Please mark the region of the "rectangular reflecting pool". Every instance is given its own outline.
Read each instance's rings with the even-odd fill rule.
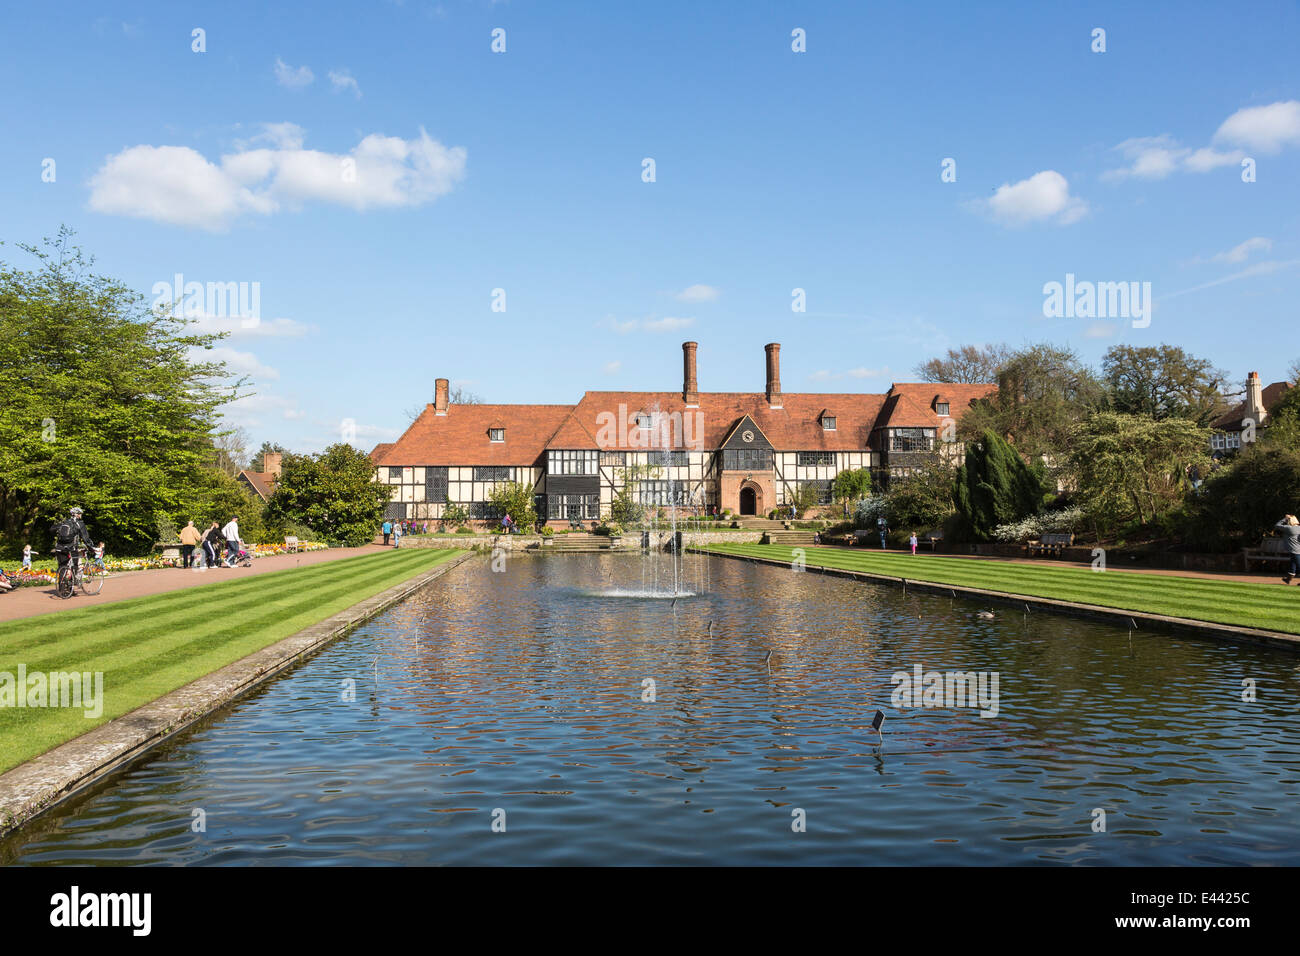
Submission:
[[[690,597],[655,598],[639,555],[512,556],[497,573],[487,559],[467,562],[298,667],[180,735],[125,770],[0,841],[0,864],[309,865],[626,864],[850,865],[1001,864],[1147,865],[1300,864],[1300,659],[1283,651],[1121,630],[1090,622],[996,609],[989,620],[974,603],[717,558],[700,558],[684,577]],[[996,715],[941,694],[900,700],[895,675],[935,672],[996,676]],[[880,736],[870,726],[877,709],[886,715]]]

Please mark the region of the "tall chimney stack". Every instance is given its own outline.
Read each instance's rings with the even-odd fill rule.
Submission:
[[[697,342],[690,341],[682,343],[684,367],[683,399],[687,407],[698,407],[699,401],[697,374]]]
[[[278,477],[282,472],[282,454],[275,452],[268,452],[264,454],[264,459],[262,469],[262,474],[269,474]]]
[[[449,394],[449,383],[447,379],[443,378],[437,378],[435,385],[435,414],[439,416],[445,416],[447,413]]]
[[[782,408],[781,390],[779,375],[779,361],[780,343],[770,343],[765,346],[766,356],[766,396],[770,408]]]
[[[1258,426],[1263,424],[1267,414],[1263,401],[1261,380],[1257,371],[1251,371],[1246,384],[1246,393],[1245,402],[1246,408],[1245,417],[1250,418]]]

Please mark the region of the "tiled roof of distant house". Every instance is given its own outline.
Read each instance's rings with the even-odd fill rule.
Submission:
[[[240,472],[239,477],[247,483],[264,502],[268,501],[274,489],[274,474],[245,470]]]
[[[433,404],[428,405],[407,430],[383,456],[383,463],[397,465],[533,465],[542,454],[549,440],[574,406],[566,405],[498,405],[449,403],[444,415],[437,415]],[[504,441],[492,441],[489,431],[496,428],[504,428]]]
[[[378,445],[371,456],[377,465],[534,465],[547,450],[637,449],[659,447],[718,449],[741,419],[747,415],[776,449],[792,451],[856,451],[873,449],[873,431],[893,427],[942,429],[946,420],[959,418],[975,400],[995,393],[995,384],[902,383],[892,385],[887,394],[780,392],[778,356],[769,351],[769,392],[699,392],[694,389],[694,343],[686,343],[689,368],[681,391],[587,391],[576,405],[495,405],[446,403],[446,385],[438,384],[437,397],[395,443]],[[657,414],[677,431],[664,443],[636,426],[637,414]],[[490,430],[504,428],[504,441],[491,441]],[[948,403],[949,416],[938,415],[937,403]],[[445,403],[444,414],[437,414],[439,401]]]
[[[1240,431],[1244,426],[1244,421],[1246,414],[1246,402],[1243,400],[1227,412],[1212,422],[1211,427],[1217,430],[1232,431]],[[1292,386],[1287,382],[1276,382],[1262,388],[1262,399],[1265,410],[1270,414]]]

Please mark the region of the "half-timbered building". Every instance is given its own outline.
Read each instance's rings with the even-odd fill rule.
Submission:
[[[761,393],[715,393],[698,391],[697,343],[683,343],[683,380],[680,392],[587,391],[576,405],[522,405],[451,404],[447,379],[436,380],[435,398],[396,442],[380,445],[371,453],[379,479],[393,487],[388,517],[438,521],[448,503],[464,505],[475,522],[495,519],[487,499],[494,483],[520,481],[533,489],[539,518],[591,522],[607,516],[616,495],[624,492],[647,506],[675,504],[699,514],[728,509],[739,515],[761,515],[788,504],[799,486],[813,484],[820,504],[830,505],[832,480],[841,470],[867,468],[879,484],[908,473],[935,451],[957,456],[956,421],[973,402],[994,392],[994,385],[896,384],[885,394],[783,393],[779,373],[780,344],[766,345],[766,383]]]

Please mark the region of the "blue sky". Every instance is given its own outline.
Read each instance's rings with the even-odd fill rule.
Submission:
[[[0,21],[0,78],[6,91],[0,147],[0,257],[23,263],[15,247],[70,225],[99,267],[145,293],[181,272],[187,281],[259,283],[259,326],[207,317],[208,326],[234,328],[221,354],[253,376],[256,394],[228,411],[253,437],[309,452],[338,439],[344,420],[355,422],[359,447],[394,439],[441,375],[493,402],[576,402],[584,389],[678,389],[683,339],[698,340],[702,391],[762,390],[764,343],[780,340],[785,391],[881,391],[950,345],[1048,340],[1072,345],[1094,363],[1112,343],[1177,344],[1243,378],[1252,369],[1274,382],[1300,354],[1296,299],[1300,286],[1300,14],[1295,3],[1000,4],[554,3],[407,0],[397,3],[219,4],[9,5]],[[1123,318],[1045,318],[1043,286],[1070,274],[1091,282],[1150,282],[1156,306],[1146,329]],[[791,311],[793,288],[806,290],[806,312]],[[956,181],[941,181],[943,159],[956,160]],[[492,312],[493,289],[505,289],[506,311]],[[1105,52],[1092,52],[1094,28],[1105,29]],[[794,29],[806,31],[806,52],[792,51]],[[1243,182],[1242,159],[1255,160],[1255,182]],[[505,30],[505,53],[490,49],[496,28]],[[643,159],[655,160],[655,182],[643,182]],[[192,51],[194,29],[203,29],[206,52]],[[42,181],[43,160],[55,160],[54,182]]]

